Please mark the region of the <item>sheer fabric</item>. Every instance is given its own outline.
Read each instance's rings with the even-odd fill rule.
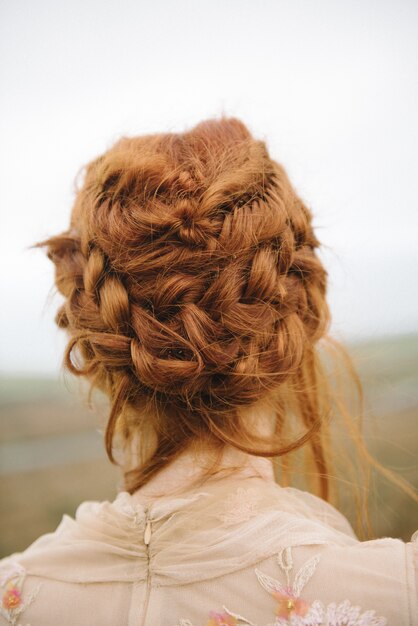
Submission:
[[[65,515],[55,532],[42,536],[25,550],[0,561],[0,581],[2,593],[0,624],[35,626],[114,625],[127,626],[407,626],[418,625],[416,581],[418,542],[417,534],[407,543],[390,537],[360,543],[346,519],[333,507],[315,496],[293,488],[284,488],[255,476],[208,481],[202,488],[192,490],[180,497],[163,498],[150,505],[137,494],[119,493],[113,502],[84,502],[78,508],[74,519]]]

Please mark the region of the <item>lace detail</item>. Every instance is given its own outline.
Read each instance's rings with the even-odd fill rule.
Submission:
[[[291,573],[293,569],[293,560],[291,548],[287,547],[281,550],[277,557],[277,563],[287,579],[285,584],[255,568],[256,579],[264,589],[278,601],[275,621],[264,626],[387,626],[387,618],[376,616],[374,609],[363,612],[359,606],[352,605],[348,599],[340,603],[331,603],[326,606],[321,602],[316,600],[311,603],[307,602],[300,597],[304,588],[313,576],[320,561],[320,555],[316,555],[308,560],[297,572],[291,583]],[[238,614],[231,612],[224,605],[222,613],[211,612],[205,626],[257,626],[253,622]],[[182,619],[177,626],[193,626],[192,622]]]
[[[299,570],[295,576],[293,584],[290,581],[290,573],[293,568],[293,561],[291,548],[287,547],[282,549],[277,558],[277,562],[284,573],[286,577],[286,586],[284,586],[277,580],[265,575],[256,568],[255,572],[261,586],[275,598],[279,603],[276,614],[280,618],[286,618],[293,615],[304,616],[308,613],[309,607],[308,603],[299,598],[303,589],[313,575],[321,557],[317,555],[308,560]]]
[[[26,570],[17,562],[13,560],[9,560],[0,567],[0,586],[3,590],[0,608],[0,613],[10,624],[15,625],[18,618],[35,599],[41,586],[41,583],[30,593],[26,599],[23,599],[23,584],[26,577]]]
[[[260,497],[258,491],[254,488],[245,489],[240,487],[227,498],[224,504],[224,508],[219,517],[223,525],[227,527],[248,520],[258,514],[258,502]]]
[[[346,600],[340,604],[332,603],[325,607],[320,601],[314,601],[310,607],[309,612],[305,617],[300,617],[294,614],[288,618],[279,618],[271,626],[387,626],[387,621],[385,617],[377,617],[374,610],[363,612],[360,607],[351,605],[349,601]]]

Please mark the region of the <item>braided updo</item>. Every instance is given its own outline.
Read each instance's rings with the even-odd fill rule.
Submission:
[[[325,298],[327,274],[316,253],[319,243],[313,231],[311,213],[293,189],[282,166],[270,158],[265,143],[255,139],[238,119],[221,118],[202,122],[188,132],[160,134],[120,139],[111,149],[86,166],[84,183],[76,197],[69,230],[36,245],[48,247],[48,256],[55,263],[57,288],[66,298],[55,319],[70,334],[64,362],[73,373],[87,376],[93,385],[105,391],[113,402],[106,432],[106,446],[110,459],[115,428],[130,411],[129,430],[152,430],[155,442],[152,454],[126,476],[127,489],[133,492],[198,437],[232,445],[246,452],[274,457],[310,441],[320,475],[326,475],[320,440],[321,425],[324,417],[318,394],[315,344],[328,332],[329,312]],[[276,401],[277,425],[275,434],[265,440],[251,433],[241,410],[268,399]],[[285,443],[281,435],[286,417],[281,391],[286,385],[294,391],[296,412],[302,418],[304,433],[295,440]]]

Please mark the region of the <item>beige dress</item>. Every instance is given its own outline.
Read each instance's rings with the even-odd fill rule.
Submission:
[[[1,604],[0,623],[27,626],[248,626],[410,626],[418,624],[415,559],[418,551],[418,536],[408,543],[390,537],[361,543],[345,518],[334,508],[315,496],[293,488],[284,488],[258,477],[231,477],[208,482],[203,488],[191,490],[181,497],[164,498],[148,506],[136,495],[120,492],[113,502],[85,502],[80,505],[74,519],[65,515],[55,532],[42,536],[24,551],[0,561]]]

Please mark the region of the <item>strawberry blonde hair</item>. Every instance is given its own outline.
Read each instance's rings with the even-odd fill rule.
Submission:
[[[318,256],[319,242],[313,230],[311,213],[292,186],[283,167],[271,158],[264,142],[254,138],[239,119],[224,118],[205,121],[186,132],[124,138],[86,166],[83,185],[77,194],[68,230],[35,245],[46,246],[56,269],[56,286],[66,299],[56,315],[57,324],[70,335],[63,362],[72,373],[88,377],[92,388],[99,388],[109,396],[111,407],[104,441],[110,460],[116,431],[128,441],[134,434],[150,448],[142,461],[125,473],[125,488],[133,493],[195,441],[205,441],[221,449],[227,444],[251,454],[279,459],[285,482],[288,453],[306,446],[318,494],[329,500],[331,453],[327,428],[334,406],[319,348],[328,337],[330,315],[327,300],[327,273]],[[252,407],[267,407],[275,413],[274,433],[264,436],[254,431],[247,411]],[[350,428],[360,448],[362,444],[352,420]]]

